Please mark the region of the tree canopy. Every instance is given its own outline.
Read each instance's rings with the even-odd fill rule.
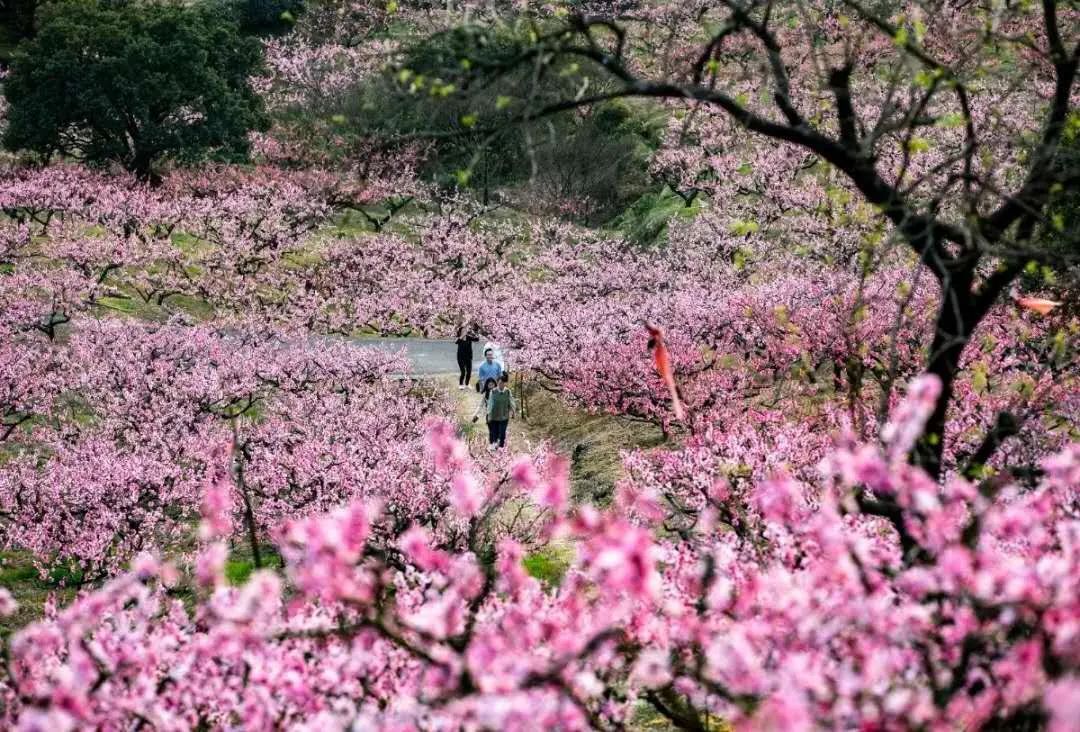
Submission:
[[[116,162],[143,178],[152,177],[154,165],[166,157],[187,161],[206,159],[240,160],[249,153],[248,131],[266,126],[263,104],[251,87],[249,78],[263,64],[258,42],[240,35],[238,23],[224,10],[205,5],[109,3],[96,0],[74,0],[49,4],[40,11],[38,34],[18,48],[4,90],[11,107],[3,144],[10,150],[28,149],[47,157],[58,153],[93,163]]]

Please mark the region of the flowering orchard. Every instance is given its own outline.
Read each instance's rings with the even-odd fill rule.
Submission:
[[[998,715],[1044,719],[1055,729],[1070,729],[1077,706],[1077,586],[1068,580],[1080,570],[1076,507],[1080,460],[1075,447],[1043,460],[1044,478],[1030,491],[1007,485],[981,489],[959,476],[941,485],[904,461],[940,389],[934,376],[916,380],[885,428],[881,447],[844,439],[829,453],[813,483],[779,473],[737,495],[723,478],[686,496],[697,519],[668,534],[660,494],[678,482],[628,482],[612,510],[569,509],[566,462],[519,459],[500,478],[480,471],[445,422],[430,426],[427,456],[448,484],[451,508],[470,538],[453,552],[419,524],[377,539],[383,502],[357,500],[326,514],[288,520],[276,530],[287,573],[259,572],[239,589],[223,584],[221,537],[230,526],[222,474],[208,477],[196,567],[199,601],[193,612],[168,594],[177,568],[144,554],[121,576],[19,632],[12,640],[5,689],[9,719],[28,729],[145,724],[172,730],[196,726],[393,727],[602,728],[622,726],[639,700],[646,700],[680,727],[705,728],[712,715],[768,728],[873,725],[977,726]],[[558,591],[548,591],[522,570],[523,546],[506,536],[486,561],[475,531],[500,504],[523,492],[551,512],[544,531],[576,541],[576,558]],[[896,504],[896,514],[877,516],[867,490]]]
[[[276,122],[253,138],[256,164],[165,169],[156,184],[59,160],[39,167],[7,161],[0,173],[0,534],[6,557],[26,557],[43,583],[60,573],[75,599],[29,608],[14,585],[0,589],[0,612],[8,621],[0,669],[0,719],[16,730],[109,729],[634,729],[659,720],[677,729],[1077,729],[1080,725],[1080,342],[1069,193],[1076,178],[1078,16],[1064,4],[959,7],[914,3],[902,13],[851,3],[375,3],[360,1],[313,6],[290,33],[264,41],[267,69],[254,83]],[[653,240],[510,209],[513,191],[481,205],[464,185],[451,192],[419,174],[433,150],[419,135],[377,139],[320,114],[349,107],[356,88],[387,75],[407,93],[450,99],[527,64],[537,85],[552,73],[581,86],[572,100],[526,89],[491,101],[529,124],[579,107],[644,96],[664,120],[647,173],[683,205]],[[449,337],[464,318],[507,348],[526,388],[551,390],[570,408],[655,427],[661,447],[624,450],[613,495],[602,506],[577,502],[575,458],[542,445],[524,456],[473,450],[443,385],[411,376],[406,356],[359,346],[356,335]],[[455,58],[444,76],[429,79],[401,65],[409,42],[465,24],[477,38],[514,39],[513,54]],[[556,545],[570,556],[562,576],[533,577],[529,557]],[[490,110],[478,108],[459,126],[482,138]]]
[[[800,259],[733,264],[728,252],[699,236],[708,219],[673,229],[668,249],[645,251],[559,223],[469,225],[473,212],[460,200],[418,222],[415,243],[387,233],[344,237],[332,227],[333,189],[311,181],[286,207],[272,190],[235,186],[234,171],[166,181],[168,195],[76,169],[49,168],[47,187],[27,173],[7,178],[4,374],[4,538],[49,563],[77,562],[88,589],[71,607],[56,608],[11,638],[6,714],[23,726],[210,726],[619,727],[646,703],[683,728],[702,728],[719,718],[767,727],[923,724],[1025,717],[1065,721],[1077,703],[1076,543],[1078,455],[1068,436],[1076,428],[1074,322],[1059,314],[1041,317],[1004,300],[982,327],[948,438],[951,472],[942,484],[904,462],[941,388],[933,377],[916,378],[879,430],[875,417],[890,363],[898,388],[919,372],[935,295],[895,265],[862,277],[824,266],[812,286],[781,275],[818,266]],[[626,475],[608,509],[569,505],[568,463],[552,454],[478,464],[446,423],[424,424],[447,409],[434,394],[391,377],[406,365],[334,338],[357,330],[446,332],[459,312],[472,314],[511,344],[532,377],[579,406],[668,425],[679,444],[625,457]],[[688,421],[672,421],[666,388],[646,355],[644,318],[663,323]],[[520,560],[530,548],[558,538],[572,542],[576,556],[558,589],[526,576]],[[268,568],[237,588],[223,581],[228,547],[250,543]],[[996,412],[1029,417],[978,470],[972,463]],[[109,315],[129,303],[156,306],[141,319]],[[526,502],[536,517],[526,523],[508,519]],[[182,602],[175,588],[192,582],[196,604]],[[752,252],[753,241],[732,235],[729,246]]]

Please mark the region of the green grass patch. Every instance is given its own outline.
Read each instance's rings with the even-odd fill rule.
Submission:
[[[137,304],[134,299],[125,297],[105,296],[98,299],[98,303],[105,309],[125,314],[134,315],[137,310]]]
[[[470,419],[459,419],[458,424],[458,432],[464,440],[468,441],[473,435],[477,433],[478,426],[478,422],[474,422]]]
[[[528,574],[550,587],[555,587],[559,586],[572,560],[573,554],[573,548],[565,546],[549,545],[523,558],[523,564]]]
[[[160,308],[137,297],[131,296],[104,296],[98,299],[96,311],[100,314],[118,314],[146,321],[157,321],[163,319],[163,314]]]
[[[422,205],[414,200],[399,207],[394,204],[378,203],[366,206],[343,209],[335,218],[333,224],[327,231],[331,236],[339,238],[352,238],[379,232],[390,233],[405,235],[415,234],[413,227],[408,224],[411,216],[422,211]]]
[[[370,233],[375,229],[359,211],[351,209],[346,209],[328,230],[329,235],[341,238],[350,238],[360,236]]]
[[[0,586],[9,587],[22,583],[33,583],[42,582],[38,571],[27,558],[16,552],[4,552],[0,560],[4,564],[0,570]]]
[[[245,560],[228,560],[225,566],[225,577],[229,584],[234,585],[241,585],[246,582],[254,570],[254,566],[253,562]]]
[[[224,569],[225,577],[228,583],[235,586],[244,584],[256,570],[250,546],[245,542],[238,542],[230,553]],[[259,548],[263,571],[268,569],[277,570],[282,567],[282,560],[280,555],[272,545],[260,542]]]
[[[173,245],[179,250],[184,253],[193,255],[212,251],[213,247],[201,239],[193,235],[183,231],[175,231],[170,234],[170,239]]]
[[[56,587],[69,587],[81,585],[84,579],[85,574],[82,569],[70,562],[56,565],[50,568],[46,582],[49,586]]]
[[[20,550],[0,552],[0,586],[9,590],[19,605],[15,615],[0,619],[0,639],[5,638],[17,630],[42,617],[45,603],[53,595],[60,607],[65,607],[74,599],[84,579],[84,572],[76,565],[69,562],[55,563],[43,577],[31,552]],[[192,578],[186,574],[187,563],[182,558],[196,549],[193,535],[192,540],[173,547],[167,553],[172,560],[176,560],[184,572],[179,583],[169,590],[169,596],[181,599],[190,611],[195,607],[196,593]],[[245,543],[238,543],[225,564],[225,578],[230,585],[236,586],[244,584],[255,570],[250,547]],[[277,571],[281,566],[281,556],[271,544],[259,544],[263,568]],[[96,588],[97,584],[88,584],[82,589],[89,590]]]
[[[527,422],[518,425],[535,441],[548,440],[557,451],[571,460],[572,499],[576,502],[585,502],[603,506],[609,504],[616,481],[622,477],[621,450],[656,447],[664,442],[663,434],[657,426],[638,422],[631,422],[608,414],[591,414],[570,408],[555,395],[526,381],[524,400],[527,413]],[[515,397],[520,395],[515,384]]]
[[[199,321],[205,321],[211,319],[215,312],[214,306],[202,299],[186,295],[173,295],[168,298],[166,303],[167,307],[184,312]]]
[[[18,608],[12,616],[0,619],[0,637],[6,638],[14,631],[23,627],[42,616],[45,603],[50,595],[54,595],[61,605],[67,604],[76,594],[75,584],[81,579],[81,573],[69,566],[57,566],[44,578],[34,563],[32,554],[24,551],[0,551],[0,585],[8,590],[18,603]]]
[[[21,584],[29,584],[36,585],[43,589],[50,589],[79,586],[85,577],[82,569],[71,563],[59,563],[49,568],[47,574],[43,577],[34,563],[31,553],[18,551],[0,552],[0,586],[10,587]]]

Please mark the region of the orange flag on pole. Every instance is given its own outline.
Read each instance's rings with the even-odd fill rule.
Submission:
[[[1015,299],[1019,306],[1037,313],[1041,315],[1045,315],[1063,303],[1041,298],[1025,297],[1019,297]]]
[[[677,418],[681,421],[685,421],[685,412],[674,377],[670,355],[665,342],[662,330],[647,323],[645,325],[650,335],[648,345],[652,352],[654,363],[658,373],[670,391],[673,409]]]

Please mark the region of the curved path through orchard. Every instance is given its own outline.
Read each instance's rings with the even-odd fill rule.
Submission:
[[[412,374],[420,376],[439,376],[458,373],[456,358],[456,346],[454,341],[418,338],[366,337],[351,339],[358,345],[377,348],[388,351],[405,350],[410,363]],[[483,358],[482,351],[483,342],[474,345],[473,378]]]
[[[433,378],[445,384],[453,402],[457,418],[463,422],[470,421],[479,400],[473,389],[462,391],[454,389],[459,373],[456,360],[456,343],[450,340],[392,337],[360,337],[349,340],[358,346],[378,348],[390,352],[405,350],[409,361],[412,376],[417,376]],[[534,444],[550,436],[527,429],[523,420],[515,419],[508,436],[511,450],[530,451]],[[482,349],[484,344],[483,340],[474,345],[473,380],[474,384],[477,370],[483,359]],[[486,444],[486,435],[478,430],[468,438],[472,444]]]

